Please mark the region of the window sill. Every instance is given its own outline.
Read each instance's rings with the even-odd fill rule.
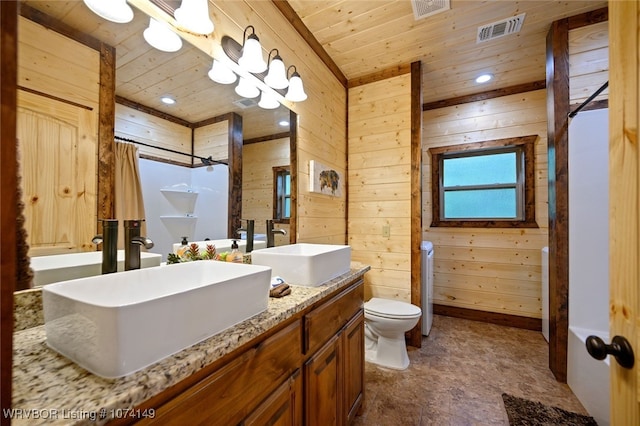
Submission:
[[[515,229],[528,228],[540,228],[536,221],[515,221],[493,220],[479,220],[475,221],[453,220],[447,220],[443,221],[438,220],[436,221],[432,221],[430,227],[444,227],[467,228],[511,228]]]

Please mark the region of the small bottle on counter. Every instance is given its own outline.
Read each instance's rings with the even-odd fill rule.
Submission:
[[[231,252],[227,255],[226,260],[227,262],[242,263],[243,263],[243,254],[239,251],[239,247],[236,240],[233,240],[232,243],[231,248]]]

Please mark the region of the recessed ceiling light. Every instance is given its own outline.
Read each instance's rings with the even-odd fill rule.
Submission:
[[[482,74],[475,79],[476,83],[485,83],[493,79],[493,75],[491,74]]]
[[[176,100],[170,97],[166,96],[165,96],[161,98],[161,100],[164,104],[171,105],[175,104],[176,102]]]
[[[289,126],[290,123],[289,122],[285,120],[281,120],[278,124],[281,126],[286,127],[284,126]]]

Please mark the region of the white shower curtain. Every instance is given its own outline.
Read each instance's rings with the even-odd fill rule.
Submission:
[[[124,248],[124,237],[123,220],[132,220],[145,219],[145,214],[139,168],[138,153],[137,147],[133,144],[127,143],[116,142],[115,147],[115,164],[116,168],[115,179],[115,218],[119,220],[118,247],[120,249]],[[146,235],[146,227],[143,222],[141,229],[141,235]]]

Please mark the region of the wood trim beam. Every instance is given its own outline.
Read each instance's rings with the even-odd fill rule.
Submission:
[[[296,113],[290,110],[290,134],[289,138],[290,142],[290,174],[291,196],[290,200],[291,206],[289,225],[289,240],[291,244],[295,244],[297,241],[297,226],[298,220],[297,209],[298,187],[298,168],[297,145],[297,140],[298,134],[297,130],[298,122],[298,117]]]
[[[541,319],[505,314],[476,310],[437,304],[433,304],[433,314],[489,323],[500,325],[536,331],[542,331],[542,323]]]
[[[102,43],[100,47],[100,71],[98,140],[97,188],[97,219],[96,230],[102,230],[100,219],[111,219],[115,217],[115,172],[116,168],[114,131],[115,123],[115,92],[116,70],[116,53],[113,47]]]
[[[231,113],[226,113],[221,115],[212,117],[198,122],[192,123],[191,124],[191,125],[194,129],[227,120],[231,120],[233,118],[231,118],[234,113],[229,112]]]
[[[567,379],[569,271],[569,212],[568,137],[569,94],[569,39],[568,18],[553,22],[547,36],[546,64],[547,74],[547,108],[549,180],[548,184],[549,234],[549,319],[550,326],[549,345],[549,366],[557,381],[565,383]]]
[[[249,139],[245,139],[243,143],[246,145],[270,141],[277,140],[290,137],[290,132],[280,132],[282,133],[277,133],[275,134],[258,137]]]
[[[100,52],[101,47],[103,43],[99,40],[72,27],[63,22],[52,17],[38,10],[33,8],[20,1],[19,10],[20,15],[47,28],[51,29],[65,36]]]
[[[421,109],[422,101],[422,69],[420,60],[411,64],[411,152],[411,244],[410,252],[411,260],[411,303],[422,308],[421,304],[422,298],[422,282],[421,259],[422,221],[422,146],[422,113]],[[410,345],[416,347],[421,347],[422,335],[422,320],[410,332]]]
[[[546,88],[546,82],[543,80],[538,81],[511,86],[504,88],[468,95],[437,101],[426,103],[422,105],[422,111],[426,111],[441,108],[463,104],[496,98],[515,94],[524,93],[536,90],[540,90]]]
[[[2,388],[0,395],[0,406],[2,410],[12,408],[12,371],[13,315],[14,307],[13,293],[16,289],[18,265],[17,248],[19,242],[16,220],[18,214],[17,143],[16,135],[17,119],[17,56],[18,24],[18,3],[14,1],[0,1],[0,60],[2,72],[0,90],[0,161],[3,165],[0,169],[0,178],[3,182],[0,186],[0,232],[3,252],[0,259],[0,381]],[[0,425],[7,426],[11,424],[11,419],[2,415],[0,419]]]
[[[306,26],[300,17],[296,13],[289,3],[285,0],[272,0],[273,3],[281,13],[291,24],[294,28],[307,43],[316,54],[320,58],[342,85],[346,88],[348,83],[347,78],[311,32]]]
[[[242,163],[242,147],[243,143],[242,136],[243,122],[242,116],[236,113],[230,113],[228,119],[228,135],[229,139],[228,148],[228,156],[229,162],[228,166],[229,174],[229,190],[228,213],[228,238],[237,238],[236,232],[241,226],[242,200],[242,176],[243,172]]]
[[[570,17],[568,19],[568,30],[570,30],[599,23],[608,21],[608,6],[603,8]]]
[[[171,115],[155,109],[130,100],[118,95],[115,95],[115,103],[117,103],[128,107],[147,114],[160,118],[164,120],[190,128],[194,128],[195,127],[193,123]],[[115,93],[115,87],[114,90]]]
[[[412,72],[412,68],[413,64],[405,64],[403,65],[399,65],[395,67],[389,68],[381,71],[357,78],[348,81],[348,88],[352,88],[371,83],[384,80],[395,77]]]
[[[72,101],[40,91],[30,88],[22,86],[17,86],[17,89],[26,92],[38,95],[39,96],[50,99],[80,108],[85,109],[92,112],[94,108],[89,106],[85,105]]]

